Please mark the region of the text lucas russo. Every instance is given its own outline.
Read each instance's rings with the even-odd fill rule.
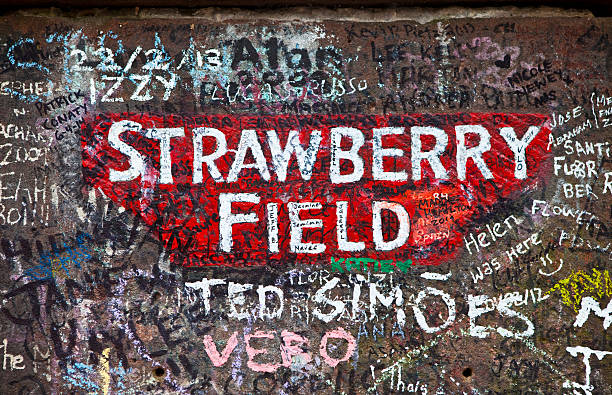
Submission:
[[[413,257],[422,245],[411,237],[411,219],[415,214],[415,197],[431,192],[444,191],[459,196],[474,211],[489,208],[496,200],[535,182],[546,154],[547,131],[544,116],[527,114],[466,114],[378,116],[279,116],[271,117],[218,115],[194,117],[104,114],[84,125],[82,147],[85,180],[115,201],[139,215],[150,225],[154,225],[167,249],[182,256],[185,265],[254,264],[290,258],[324,263],[330,256]],[[442,241],[448,248],[439,250],[451,253],[462,240],[459,235]],[[456,220],[461,225],[467,217]]]

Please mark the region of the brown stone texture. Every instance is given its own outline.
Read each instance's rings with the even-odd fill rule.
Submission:
[[[133,9],[122,13],[46,10],[14,12],[0,19],[0,288],[1,393],[189,393],[193,394],[294,393],[612,393],[611,280],[612,244],[612,73],[611,20],[580,11],[443,9],[439,10],[332,11],[303,8],[290,12]],[[308,264],[301,260],[257,260],[243,266],[186,267],[168,258],[179,245],[161,242],[156,228],[88,184],[82,162],[84,125],[98,115],[110,113],[187,116],[225,114],[233,116],[447,114],[481,113],[546,115],[550,136],[538,181],[476,210],[467,223],[455,223],[449,212],[453,196],[437,198],[421,217],[449,221],[430,227],[430,234],[457,232],[460,240],[451,256],[438,261],[430,257],[445,243],[432,243],[427,260],[415,255],[408,270],[338,269],[329,264]],[[291,335],[298,350],[287,351]]]

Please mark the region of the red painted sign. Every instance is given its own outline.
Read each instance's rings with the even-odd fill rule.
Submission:
[[[83,125],[82,147],[84,176],[87,183],[135,214],[155,229],[175,263],[187,266],[222,265],[258,265],[270,263],[329,263],[331,257],[364,257],[380,260],[404,261],[409,258],[416,264],[438,264],[457,252],[469,225],[501,199],[514,197],[542,181],[549,133],[545,116],[534,114],[461,114],[261,116],[234,116],[226,115],[194,116],[131,114],[102,114]]]

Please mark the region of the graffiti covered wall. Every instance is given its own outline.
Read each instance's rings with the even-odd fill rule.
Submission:
[[[422,23],[406,20],[384,22],[233,20],[114,17],[4,17],[0,26],[0,218],[2,393],[348,393],[612,393],[612,282],[609,275],[612,259],[612,116],[610,19],[557,17],[450,19]]]

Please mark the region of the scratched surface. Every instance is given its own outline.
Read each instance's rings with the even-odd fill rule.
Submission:
[[[610,18],[531,18],[451,19],[422,24],[410,21],[379,23],[336,22],[214,21],[203,19],[9,17],[0,22],[0,306],[1,393],[228,393],[379,393],[612,393],[612,282],[610,275],[612,256],[612,116]]]

